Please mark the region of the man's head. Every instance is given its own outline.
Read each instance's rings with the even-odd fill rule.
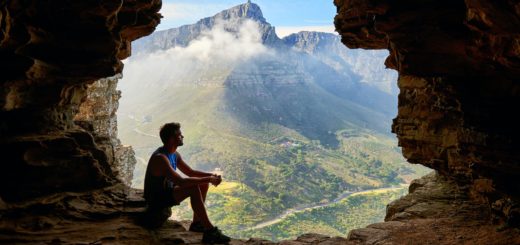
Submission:
[[[173,122],[171,123],[167,123],[163,125],[160,129],[160,138],[164,145],[168,145],[166,144],[177,146],[182,146],[183,144],[183,139],[184,137],[180,129],[181,126],[180,123]]]

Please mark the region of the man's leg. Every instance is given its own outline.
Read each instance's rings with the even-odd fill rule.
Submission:
[[[200,191],[201,189],[201,194],[203,198],[204,202],[206,199],[207,194],[209,187],[209,183],[203,183],[205,184],[200,184],[199,187]]]
[[[204,183],[206,184],[200,184],[199,187],[203,201],[204,202],[205,202],[207,194],[209,187],[209,183]],[[197,213],[194,212],[193,214],[193,218],[192,223],[200,222],[200,218],[198,217]]]
[[[197,217],[205,229],[210,229],[214,227],[209,220],[204,203],[204,199],[201,192],[199,186],[192,186],[183,188],[178,186],[173,189],[173,194],[176,201],[180,202],[190,196],[190,202],[194,213]]]

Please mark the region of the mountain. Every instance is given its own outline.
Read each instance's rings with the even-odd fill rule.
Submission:
[[[190,67],[182,71],[185,82],[221,84],[228,87],[224,101],[226,108],[233,108],[233,116],[250,123],[259,122],[274,122],[297,131],[310,139],[319,140],[322,144],[336,147],[339,142],[333,133],[343,128],[348,124],[352,127],[368,128],[384,134],[389,134],[390,120],[396,113],[396,96],[380,90],[361,81],[367,73],[354,73],[351,68],[358,59],[351,59],[347,49],[341,44],[338,35],[314,32],[301,32],[281,39],[277,37],[273,27],[263,17],[260,7],[253,3],[246,3],[223,11],[212,17],[205,18],[192,25],[187,25],[155,33],[136,42],[134,48],[135,53],[151,53],[187,46],[214,28],[219,23],[223,23],[225,32],[236,34],[240,32],[239,28],[246,21],[254,21],[258,26],[259,42],[275,51],[277,55],[260,55],[231,66],[215,67],[212,63],[202,66]],[[216,72],[221,73],[221,77],[214,76]],[[213,77],[204,77],[211,73]]]
[[[145,38],[140,39],[132,43],[132,51],[135,56],[177,47],[185,47],[192,41],[200,37],[202,33],[210,30],[215,27],[216,23],[222,22],[226,23],[226,30],[235,34],[241,23],[247,20],[252,20],[258,24],[261,35],[261,43],[278,50],[291,49],[312,55],[339,72],[344,73],[352,71],[361,76],[361,82],[391,95],[388,99],[393,100],[390,105],[394,108],[390,113],[395,116],[397,102],[396,98],[398,91],[396,83],[397,74],[393,71],[386,70],[382,64],[388,55],[386,51],[362,50],[354,50],[346,48],[342,43],[339,35],[328,33],[304,31],[292,34],[281,39],[276,35],[275,28],[266,21],[259,6],[254,3],[245,3],[223,11],[211,17],[204,18],[193,24],[156,32]]]
[[[246,20],[251,20],[258,24],[260,28],[261,38],[261,42],[268,45],[273,46],[282,45],[282,40],[275,34],[275,28],[266,21],[260,8],[257,4],[251,3],[245,3],[223,11],[211,17],[204,18],[193,24],[156,32],[146,38],[142,38],[132,43],[132,51],[136,54],[147,53],[159,50],[165,50],[174,47],[179,46],[183,47],[187,46],[190,42],[198,37],[205,31],[211,30],[218,22],[226,22],[226,31],[232,32],[236,32],[241,23]]]
[[[193,24],[158,32],[133,43],[134,56],[125,62],[125,75],[118,85],[122,92],[118,114],[119,136],[123,142],[134,147],[139,163],[134,174],[134,185],[140,187],[149,154],[161,144],[157,136],[159,127],[165,122],[180,121],[185,137],[185,145],[179,151],[191,166],[198,169],[223,171],[224,180],[239,183],[240,191],[217,200],[212,205],[218,206],[220,220],[233,226],[232,218],[237,215],[249,221],[239,221],[241,226],[253,225],[303,203],[318,203],[333,200],[341,193],[400,184],[423,173],[423,169],[405,164],[395,139],[390,133],[391,119],[395,116],[397,105],[395,91],[385,85],[389,79],[395,84],[395,74],[381,69],[386,53],[366,53],[346,49],[335,34],[303,31],[280,39],[275,32],[275,28],[266,21],[259,6],[253,3],[246,3],[226,10]],[[367,67],[378,63],[380,68]]]
[[[345,73],[351,71],[362,76],[360,82],[367,84],[391,95],[395,98],[398,94],[397,83],[396,85],[397,76],[395,72],[386,70],[382,64],[388,55],[386,51],[366,50],[356,50],[346,48],[341,42],[341,36],[329,33],[313,32],[303,31],[301,32],[292,34],[283,38],[284,44],[298,51],[310,54],[319,59],[324,63],[334,68],[336,71]]]

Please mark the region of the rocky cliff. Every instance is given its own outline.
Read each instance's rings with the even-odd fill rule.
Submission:
[[[117,83],[121,76],[119,74],[115,76],[98,80],[87,86],[87,96],[80,106],[79,111],[74,118],[75,123],[92,134],[97,145],[107,154],[107,158],[111,163],[112,172],[125,184],[130,186],[132,181],[133,171],[136,163],[135,154],[131,146],[123,146],[117,136],[117,121],[116,112],[118,108],[121,92],[116,89]]]
[[[1,199],[7,203],[16,203],[67,191],[85,191],[111,185],[117,182],[112,168],[113,160],[110,153],[99,147],[91,133],[77,126],[73,120],[87,92],[87,84],[102,77],[112,76],[120,72],[123,66],[120,60],[130,55],[130,41],[152,32],[159,21],[160,15],[156,13],[160,9],[161,1],[119,1],[59,3],[48,4],[38,1],[2,1],[0,13],[0,61],[3,67],[1,79],[2,85],[0,104],[2,108],[0,130],[2,137],[0,142],[5,170],[1,171],[0,193]]]
[[[256,4],[248,2],[223,11],[211,17],[204,18],[193,24],[156,32],[144,39],[136,41],[133,45],[133,50],[137,53],[147,53],[158,50],[162,50],[177,46],[184,47],[188,45],[193,40],[201,35],[201,34],[210,30],[216,25],[225,23],[225,30],[231,32],[238,32],[238,28],[240,24],[247,20],[251,20],[258,23],[261,34],[262,43],[274,46],[280,46],[282,42],[275,32],[275,28],[268,23],[264,17],[260,7]]]
[[[449,1],[405,1],[397,2],[383,1],[337,0],[338,14],[335,19],[336,28],[341,35],[343,43],[352,48],[388,49],[390,54],[386,61],[387,66],[399,72],[398,84],[400,89],[398,114],[393,123],[393,132],[397,134],[404,155],[410,162],[424,165],[434,169],[469,196],[473,202],[483,204],[489,212],[489,216],[478,218],[509,226],[519,226],[520,182],[516,181],[520,173],[519,163],[520,157],[519,120],[513,112],[520,104],[520,87],[518,83],[520,50],[518,45],[520,30],[517,26],[520,20],[520,5],[515,1],[494,2],[483,0]],[[464,212],[471,213],[469,206]],[[459,197],[450,196],[453,200]]]
[[[93,242],[89,229],[99,228],[92,224],[88,229],[76,223],[106,220],[121,215],[127,189],[118,178],[118,153],[126,150],[113,144],[113,120],[107,117],[107,132],[103,132],[99,124],[86,129],[77,126],[74,120],[89,91],[89,84],[101,78],[113,76],[121,72],[123,66],[120,60],[130,56],[130,42],[152,32],[160,19],[159,12],[161,1],[84,1],[78,2],[0,1],[0,63],[3,68],[0,77],[1,84],[0,97],[0,146],[3,157],[0,175],[0,190],[1,242],[14,243],[61,242],[76,243],[87,240]],[[63,234],[75,229],[82,238],[69,240]],[[102,108],[102,113],[112,114],[114,108]],[[118,96],[115,92],[109,100],[108,105]],[[103,80],[96,83],[104,86],[108,80]]]

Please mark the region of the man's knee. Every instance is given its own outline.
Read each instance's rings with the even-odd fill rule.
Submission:
[[[201,183],[203,184],[199,184],[199,186],[201,190],[206,189],[206,191],[209,187],[209,183]]]

